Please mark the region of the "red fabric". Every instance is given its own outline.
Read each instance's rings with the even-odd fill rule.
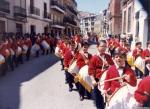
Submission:
[[[72,55],[71,50],[69,50],[65,53],[64,58],[64,67],[68,68],[72,59],[73,59],[73,53]]]
[[[33,46],[32,45],[32,43],[30,39],[26,39],[25,44],[29,47]]]
[[[150,51],[147,49],[145,49],[142,53],[142,58],[145,59],[145,57],[150,57]]]
[[[141,48],[140,52],[138,52],[139,50],[135,48],[133,51],[133,54],[132,54],[135,59],[139,56],[142,56],[142,52],[143,50]]]
[[[90,59],[88,73],[89,71],[89,75],[95,76],[93,77],[99,79],[103,73],[105,71],[102,71],[102,68],[103,62],[101,58],[98,56],[96,55],[94,56]],[[111,58],[112,57],[107,54],[105,54],[106,61],[107,61],[109,65],[113,65],[114,64]]]
[[[5,57],[9,57],[10,55],[10,50],[9,52],[10,47],[9,49],[9,44],[3,44],[1,50],[0,48],[0,53]]]
[[[114,81],[105,82],[104,85],[104,90],[110,90],[112,94],[116,89],[121,87],[120,82],[118,80],[114,80]],[[130,76],[130,82],[127,82],[126,80],[126,82],[132,86],[136,86],[137,81],[136,78],[136,77],[133,70],[131,68],[127,67],[125,68],[124,69],[124,74],[126,74]],[[108,80],[113,78],[120,77],[118,70],[117,70],[115,65],[111,66],[108,70],[106,77],[105,81],[106,80]]]
[[[148,96],[144,94],[144,90],[145,91],[150,95],[150,85],[149,87],[150,81],[150,76],[143,78],[143,80],[141,80],[136,91],[135,92],[134,96],[137,102],[142,103],[140,104],[144,104],[148,99]]]
[[[86,65],[85,61],[82,54],[80,52],[79,55],[77,57],[77,65],[80,70],[84,65]],[[88,53],[88,60],[91,60],[89,59],[93,56]]]

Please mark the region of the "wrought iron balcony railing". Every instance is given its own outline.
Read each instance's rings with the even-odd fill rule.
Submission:
[[[53,25],[57,25],[64,26],[64,23],[62,22],[53,21],[51,24]]]
[[[30,14],[34,14],[40,16],[40,9],[36,7],[32,6],[30,6]]]
[[[77,11],[74,10],[76,9],[72,8],[74,7],[68,6],[67,7],[71,12],[77,16]]]
[[[52,6],[56,6],[65,11],[65,7],[61,5],[61,4],[54,0],[52,0],[51,3]]]
[[[27,16],[26,13],[26,9],[23,8],[18,6],[14,6],[14,16],[26,17]]]
[[[51,14],[47,13],[49,12],[44,11],[43,18],[51,19]]]
[[[0,11],[7,13],[11,13],[10,12],[9,2],[8,2],[4,0],[3,0],[1,1],[0,2]]]
[[[77,25],[77,21],[76,23],[73,18],[66,16],[65,16],[63,21],[65,22],[63,23],[68,23],[76,26]]]

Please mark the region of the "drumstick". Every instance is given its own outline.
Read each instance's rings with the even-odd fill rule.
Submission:
[[[116,80],[122,79],[128,75],[124,75],[124,76],[114,78],[106,80],[100,81],[100,83],[103,82],[108,82]]]

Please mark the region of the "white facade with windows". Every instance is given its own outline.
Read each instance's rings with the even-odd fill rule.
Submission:
[[[125,7],[122,7],[122,34],[126,35],[124,36],[132,35],[133,37],[132,48],[136,47],[135,46],[135,42],[140,41],[141,41],[144,48],[146,47],[146,45],[148,38],[148,21],[147,14],[144,10],[142,6],[138,0],[134,0],[131,2],[126,4]]]
[[[81,33],[85,35],[85,34],[89,33],[93,33],[94,31],[94,27],[96,19],[96,15],[94,14],[88,13],[87,12],[84,16],[79,16],[80,22],[80,27]],[[81,14],[83,15],[83,13]]]
[[[51,21],[50,16],[50,0],[27,0],[26,2],[27,16],[26,31],[28,33],[41,33],[48,32],[49,25]]]

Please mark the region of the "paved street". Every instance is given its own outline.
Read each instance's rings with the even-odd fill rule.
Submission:
[[[0,109],[95,109],[94,105],[92,100],[89,100],[79,101],[79,97],[78,93],[74,90],[73,92],[69,92],[68,89],[68,85],[65,84],[64,77],[64,71],[61,71],[61,67],[60,62],[55,56],[51,55],[47,56],[41,56],[38,58],[34,58],[32,59],[28,62],[26,62],[22,65],[21,65],[12,72],[8,72],[6,76],[0,78]],[[93,53],[95,53],[95,46],[92,46],[90,50]]]

